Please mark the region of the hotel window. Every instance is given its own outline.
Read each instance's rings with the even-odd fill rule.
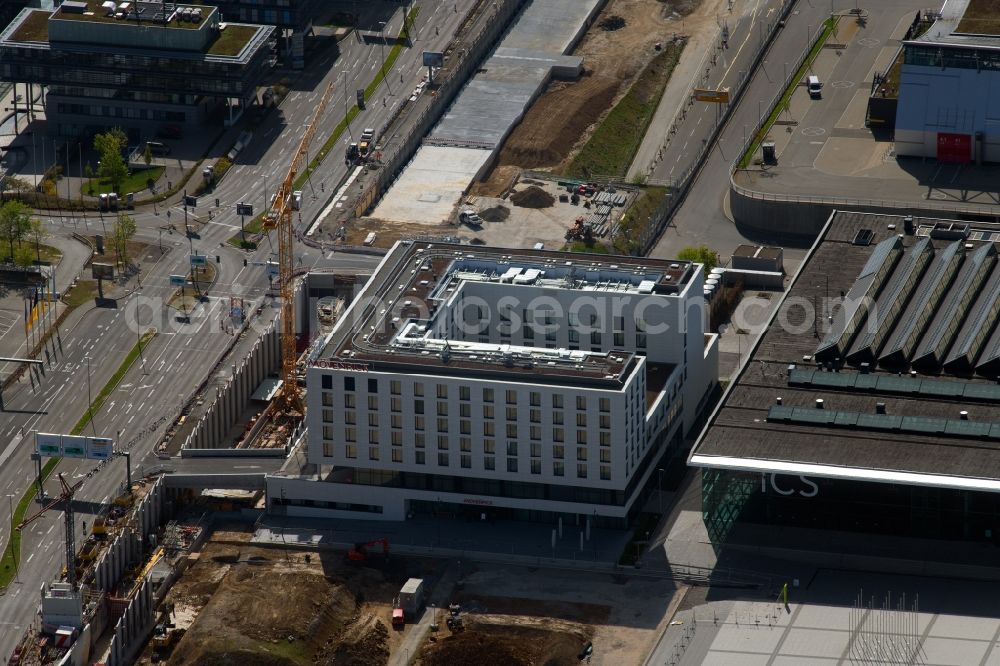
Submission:
[[[483,403],[494,403],[494,389],[490,388],[483,388]]]
[[[536,409],[532,409],[530,412],[530,421],[533,423],[541,423],[541,410]]]
[[[599,442],[601,446],[610,446],[611,440],[611,433],[608,431],[601,431],[600,434],[600,442]]]
[[[530,443],[530,457],[541,457],[541,443]]]
[[[484,470],[495,470],[495,456],[484,456]]]
[[[517,441],[508,441],[506,447],[506,452],[508,456],[516,456],[518,453]]]
[[[378,389],[378,380],[374,378],[369,378],[367,383],[368,387],[368,393],[377,393]]]
[[[413,386],[413,392],[414,396],[424,396],[424,385],[420,382],[416,382]]]
[[[530,426],[530,439],[535,440],[541,440],[541,426]]]
[[[582,396],[577,396],[576,401],[576,409],[585,411],[587,408],[587,401],[586,397]]]
[[[333,406],[333,397],[332,393],[328,392],[322,392],[322,406]]]
[[[440,416],[448,416],[448,403],[444,401],[439,401],[437,404],[437,414]]]
[[[600,331],[595,331],[591,333],[591,345],[599,347],[602,343],[602,337]]]
[[[541,474],[541,460],[530,460],[530,474]]]
[[[552,449],[552,457],[555,459],[564,459],[564,446],[560,445],[554,445]]]
[[[512,423],[507,425],[506,432],[508,438],[517,438],[517,425]]]
[[[601,480],[611,480],[611,470],[610,466],[602,465],[600,467],[600,476]]]
[[[552,413],[552,423],[555,425],[561,425],[564,423],[564,419],[563,412],[557,411]]]
[[[471,391],[470,387],[466,386],[462,386],[459,390],[460,390],[460,400],[465,401],[469,401],[471,398]]]
[[[390,424],[392,428],[397,429],[402,428],[402,416],[399,414],[392,414],[390,417]]]
[[[379,423],[378,414],[377,412],[369,412],[368,417],[368,425],[372,427],[378,427]]]
[[[448,450],[450,440],[448,436],[444,435],[439,435],[437,438],[437,448],[440,450]]]
[[[354,445],[345,445],[345,457],[352,460],[357,458],[357,447]]]
[[[577,478],[587,478],[588,474],[587,473],[587,465],[583,463],[578,463],[577,468]]]
[[[463,418],[471,418],[471,405],[467,403],[460,404],[460,416]]]
[[[512,407],[508,407],[506,410],[506,421],[516,421],[518,412],[516,408]]]
[[[323,428],[323,439],[332,440],[334,435],[333,434],[333,427],[324,425]]]
[[[397,380],[392,380],[390,383],[390,393],[393,395],[401,395],[401,382]]]
[[[636,347],[641,349],[646,347],[646,333],[636,333]]]
[[[534,331],[533,324],[526,324],[523,328],[523,336],[525,340],[534,340]]]
[[[439,432],[448,433],[448,423],[449,423],[447,418],[437,418],[437,431]]]
[[[419,414],[424,414],[424,400],[414,400],[414,413]]]
[[[600,449],[600,463],[611,463],[611,453],[610,449]]]
[[[495,440],[491,439],[483,439],[483,450],[485,454],[495,454]]]
[[[471,468],[471,455],[460,455],[460,461],[461,467],[467,469]]]
[[[402,433],[394,430],[391,434],[391,446],[402,446]]]
[[[333,419],[333,410],[328,410],[324,409],[322,412],[322,421],[326,423],[332,423]]]
[[[553,463],[553,475],[560,477],[564,476],[564,463],[557,461]]]
[[[425,435],[422,433],[415,433],[414,436],[414,444],[415,448],[425,448]]]
[[[483,405],[483,417],[486,419],[494,419],[494,409],[493,405]]]
[[[391,454],[391,458],[393,463],[403,463],[402,456],[402,449],[392,449]]]
[[[460,450],[463,452],[471,452],[472,448],[471,443],[471,437],[460,437]]]
[[[644,321],[640,319],[636,319],[635,322],[635,327],[637,332],[645,332],[645,325]]]
[[[487,437],[491,437],[495,436],[495,423],[491,422],[483,422],[483,434]]]
[[[460,434],[467,435],[471,435],[471,420],[460,420]]]
[[[356,404],[355,397],[353,394],[344,394],[344,405],[346,409],[355,408]]]
[[[354,377],[348,376],[343,377],[344,391],[354,391],[356,382]]]
[[[369,443],[377,444],[379,441],[379,431],[376,429],[369,429]]]
[[[625,343],[624,342],[624,332],[615,332],[613,335],[613,345],[618,348],[624,347]]]
[[[509,405],[517,405],[517,392],[513,390],[506,390],[506,403]]]
[[[553,409],[561,409],[564,407],[564,403],[563,396],[559,394],[552,394],[552,405]]]
[[[425,429],[425,418],[422,416],[414,416],[414,426],[415,430],[421,431]]]
[[[603,429],[610,429],[611,425],[611,418],[609,414],[601,414],[599,418],[599,427]]]
[[[552,428],[552,437],[553,441],[558,442],[564,442],[564,428]]]
[[[568,332],[568,342],[571,344],[579,344],[579,332],[575,329],[570,328]]]
[[[516,458],[507,458],[507,472],[518,472],[518,462]]]
[[[369,447],[369,452],[368,454],[369,460],[375,461],[379,461],[379,449],[376,445],[375,447]]]
[[[425,451],[415,451],[415,463],[421,465],[425,464]]]
[[[437,384],[437,398],[442,399],[447,399],[448,395],[448,386],[444,384]]]
[[[446,453],[438,453],[438,465],[444,467],[449,466],[449,455]]]
[[[368,409],[370,410],[377,411],[379,408],[378,395],[370,395],[368,398]]]
[[[323,456],[328,458],[333,456],[333,446],[332,442],[323,442]]]
[[[390,408],[392,412],[401,412],[401,399],[397,397],[392,397],[390,404]]]
[[[577,461],[587,461],[587,447],[577,447]]]
[[[356,429],[353,427],[345,427],[345,441],[350,442],[356,442]]]
[[[530,406],[537,407],[541,407],[541,394],[538,392],[530,392],[529,397],[529,402]]]
[[[577,444],[587,444],[587,430],[577,430]]]
[[[577,413],[576,418],[576,425],[579,427],[587,427],[587,416],[586,412],[580,412],[582,413]]]

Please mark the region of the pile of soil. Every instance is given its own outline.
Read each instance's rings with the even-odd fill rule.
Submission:
[[[602,30],[609,31],[614,31],[619,30],[625,27],[626,23],[625,19],[623,17],[616,15],[609,15],[598,23],[598,25]]]
[[[479,213],[480,217],[487,222],[503,222],[510,216],[510,210],[506,207],[498,205],[484,210]]]
[[[555,196],[536,186],[532,185],[525,189],[514,193],[510,199],[513,204],[523,208],[538,209],[552,207],[555,202]]]
[[[543,618],[514,616],[478,616],[475,620],[467,621],[467,630],[426,645],[417,660],[418,666],[575,666],[579,664],[578,656],[592,634],[582,625]]]

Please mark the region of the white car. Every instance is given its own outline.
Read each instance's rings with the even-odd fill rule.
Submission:
[[[482,226],[483,220],[475,211],[464,211],[460,213],[459,218],[460,222],[467,224],[467,225],[477,227]]]

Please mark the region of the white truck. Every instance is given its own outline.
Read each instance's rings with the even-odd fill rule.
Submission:
[[[423,579],[413,578],[409,578],[401,589],[398,596],[398,607],[402,609],[407,619],[413,619],[423,606],[424,598],[424,583]]]

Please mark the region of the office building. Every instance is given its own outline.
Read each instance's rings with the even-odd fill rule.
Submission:
[[[894,143],[896,155],[935,158],[939,161],[961,163],[1000,162],[1000,23],[992,0],[948,0],[929,29],[917,37],[904,41],[895,124]],[[890,80],[882,84],[891,88],[895,84]]]
[[[225,21],[238,21],[244,23],[272,25],[277,28],[276,35],[284,37],[281,41],[284,54],[293,68],[300,69],[305,66],[305,39],[312,30],[313,22],[322,6],[321,0],[219,0],[216,4]]]
[[[717,382],[717,338],[706,332],[702,265],[679,261],[425,243],[397,243],[327,337],[311,353],[307,377],[308,460],[318,466],[320,480],[268,477],[269,500],[291,514],[391,520],[438,512],[553,522],[559,517],[622,527],[637,513],[660,464],[682,453],[682,441]]]
[[[217,122],[220,126],[231,124],[255,100],[256,90],[271,57],[273,27],[223,22],[215,7],[144,1],[114,3],[68,0],[53,11],[25,9],[0,33],[0,80],[48,86],[44,101],[46,117],[62,135],[77,136],[118,125],[135,133],[150,133],[165,125]]]
[[[689,463],[702,469],[703,511],[712,540],[720,544],[740,535],[741,526],[767,526],[767,534],[788,526],[909,537],[996,542],[1000,535],[1000,264],[995,243],[1000,242],[1000,225],[857,213],[835,212],[805,259],[779,307],[691,452]],[[797,539],[785,531],[782,543],[792,545]]]

